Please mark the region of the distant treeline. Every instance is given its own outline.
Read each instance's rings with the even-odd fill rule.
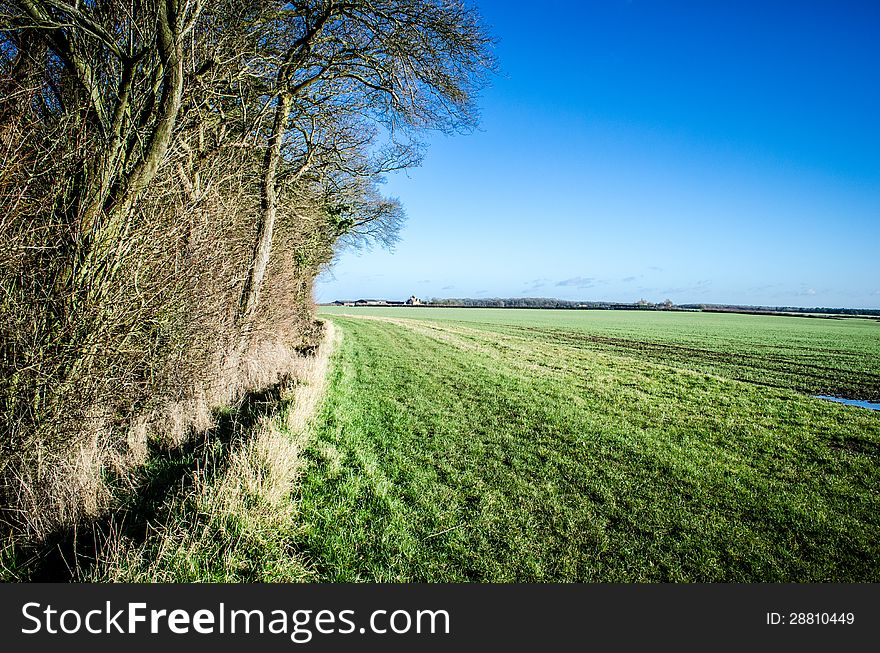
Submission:
[[[680,308],[705,311],[726,312],[761,313],[793,313],[862,316],[866,315],[873,316],[880,316],[880,309],[848,308],[816,307],[811,308],[805,307],[779,306],[753,306],[706,304],[686,304],[678,306]]]
[[[659,304],[642,299],[636,302],[613,302],[577,301],[538,297],[518,298],[495,298],[434,298],[427,301],[425,305],[443,307],[569,309],[614,310],[668,310],[747,313],[762,314],[815,314],[861,316],[880,316],[880,309],[841,308],[819,307],[812,308],[785,306],[760,306],[709,304],[673,304],[669,299]]]
[[[677,308],[670,302],[656,304],[643,300],[631,303],[611,302],[596,302],[574,301],[551,298],[533,297],[521,298],[434,298],[425,303],[431,306],[489,308],[532,308],[555,309],[586,309],[629,310],[645,309],[652,310],[673,310]]]

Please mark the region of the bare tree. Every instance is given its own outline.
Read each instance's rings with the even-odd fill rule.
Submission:
[[[274,363],[258,355],[268,344],[302,342],[310,331],[312,280],[340,244],[364,240],[392,243],[405,213],[400,203],[381,194],[382,175],[420,163],[424,130],[467,131],[476,125],[475,95],[492,69],[491,43],[474,8],[454,0],[143,0],[0,0],[0,321],[0,475],[7,522],[41,533],[97,505],[103,470],[130,458],[133,424],[154,424],[157,432],[173,428],[159,418],[173,406],[230,401],[244,389],[263,382],[237,362],[247,355],[268,370]]]
[[[244,319],[254,311],[270,251],[280,191],[303,181],[303,176],[311,172],[309,181],[323,186],[326,195],[348,195],[353,179],[377,181],[383,173],[416,165],[421,155],[414,131],[424,128],[459,130],[473,127],[477,117],[472,98],[483,80],[479,73],[490,69],[489,42],[475,12],[462,3],[439,0],[384,0],[340,2],[329,1],[293,3],[265,18],[276,34],[286,35],[260,61],[255,74],[262,77],[275,111],[264,160],[261,219],[250,272],[242,297],[241,314]],[[339,219],[336,224],[369,234],[393,232],[394,218],[403,215],[371,191],[356,203],[329,199],[325,207],[330,217]],[[386,145],[370,156],[368,149],[382,139]],[[389,226],[390,232],[377,229],[377,225]]]

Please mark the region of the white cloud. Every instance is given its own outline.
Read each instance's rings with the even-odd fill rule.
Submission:
[[[551,283],[551,280],[544,278],[539,279],[535,279],[531,281],[524,282],[527,287],[527,290],[536,290],[545,287],[549,283]]]
[[[579,276],[560,281],[555,284],[558,287],[565,287],[588,288],[592,287],[597,279],[593,278],[587,278]]]

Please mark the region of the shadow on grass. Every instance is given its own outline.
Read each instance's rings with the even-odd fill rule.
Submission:
[[[244,444],[260,418],[273,416],[284,406],[281,396],[288,381],[283,380],[271,388],[247,394],[236,406],[215,412],[216,424],[212,428],[171,452],[152,445],[147,463],[135,473],[135,487],[124,492],[119,506],[108,513],[51,535],[41,544],[19,552],[14,565],[22,580],[33,582],[66,582],[80,579],[96,562],[103,544],[114,531],[137,543],[145,541],[151,524],[163,523],[172,498],[192,486],[196,473],[209,479],[222,472],[231,453]]]

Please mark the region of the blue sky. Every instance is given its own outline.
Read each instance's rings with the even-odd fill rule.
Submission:
[[[481,131],[464,136],[433,135],[422,167],[389,177],[384,192],[402,200],[409,217],[395,250],[344,251],[316,285],[315,300],[424,297],[538,296],[588,300],[700,302],[880,308],[880,37],[880,2],[694,2],[619,0],[525,3],[482,0],[476,4],[499,42],[495,50],[502,70],[481,98]]]

